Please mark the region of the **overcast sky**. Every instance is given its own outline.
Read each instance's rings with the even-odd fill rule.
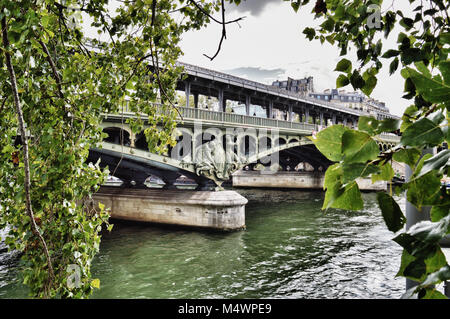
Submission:
[[[322,46],[318,40],[308,41],[302,33],[304,27],[318,25],[320,20],[314,20],[311,11],[314,2],[295,13],[288,2],[277,0],[249,0],[241,2],[240,6],[226,5],[227,20],[245,16],[245,19],[236,24],[230,24],[227,28],[227,39],[223,42],[221,52],[212,62],[202,54],[212,56],[216,52],[221,33],[221,26],[213,23],[206,29],[185,34],[181,45],[184,55],[180,60],[184,62],[228,73],[267,84],[271,84],[275,80],[282,80],[288,77],[301,78],[308,76],[314,76],[315,91],[322,91],[328,88],[335,88],[335,83],[338,73],[333,71],[340,58],[338,49],[325,42]],[[388,63],[378,76],[378,84],[371,96],[384,102],[393,114],[400,115],[411,102],[400,98],[403,94],[403,80],[398,72],[392,76],[388,75]],[[393,47],[396,38],[395,31],[382,49]],[[357,63],[352,51],[349,59]],[[352,87],[348,86],[342,89],[352,92]],[[406,9],[397,4],[395,9]]]

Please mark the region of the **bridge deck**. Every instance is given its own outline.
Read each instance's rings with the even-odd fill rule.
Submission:
[[[270,130],[277,129],[281,132],[290,133],[294,133],[302,135],[310,135],[327,127],[326,125],[321,125],[302,122],[298,122],[275,119],[231,113],[214,111],[199,108],[177,107],[180,114],[177,119],[182,125],[191,126],[199,124],[225,128],[228,127],[243,127],[241,128],[251,127],[261,129],[261,128]],[[136,117],[135,113],[131,112],[125,106],[123,114],[105,114],[106,120],[114,122],[129,118]],[[400,137],[394,134],[388,133],[381,133],[378,137],[381,141],[391,143],[399,143]]]

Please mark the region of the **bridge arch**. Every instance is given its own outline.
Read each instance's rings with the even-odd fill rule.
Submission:
[[[141,133],[136,134],[135,143],[135,147],[138,149],[147,151],[148,149],[148,145],[144,131],[139,132]]]
[[[290,139],[289,137],[287,144],[296,143],[294,142],[299,142],[300,140],[300,138],[298,137],[291,137]]]
[[[122,145],[126,146],[130,146],[131,144],[131,135],[129,131],[125,129],[118,127],[113,127],[107,127],[103,128],[103,132],[109,135],[103,140],[106,142]]]
[[[260,136],[258,140],[258,148],[261,149],[269,149],[271,148],[273,143],[272,142],[272,138],[268,136]]]
[[[253,134],[245,134],[247,133],[239,135],[238,138],[238,143],[237,141],[238,149],[238,154],[243,155],[247,157],[255,156],[258,152],[258,137]]]
[[[276,139],[275,140],[274,146],[282,146],[287,144],[287,142],[286,138],[282,137],[279,137]]]
[[[192,161],[193,147],[193,133],[190,129],[186,128],[177,128],[178,135],[175,139],[176,141],[176,145],[172,147],[170,145],[168,152],[169,156],[174,159],[182,160],[190,162]]]

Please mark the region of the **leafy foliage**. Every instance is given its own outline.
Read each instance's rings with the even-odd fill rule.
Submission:
[[[360,193],[353,179],[372,175],[372,181],[384,180],[390,181],[394,175],[390,162],[394,160],[410,166],[413,172],[410,180],[400,189],[406,192],[408,201],[420,211],[425,207],[431,207],[431,221],[421,222],[404,231],[406,218],[391,194],[381,193],[377,194],[379,206],[388,229],[396,234],[395,241],[404,248],[398,275],[418,282],[417,286],[407,292],[404,297],[435,298],[445,297],[433,288],[435,284],[450,279],[449,266],[439,246],[440,240],[450,233],[450,193],[441,183],[441,179],[450,172],[450,152],[443,147],[449,143],[450,79],[450,63],[448,59],[450,48],[450,33],[449,2],[440,0],[420,1],[409,0],[414,16],[410,17],[400,10],[394,11],[393,4],[381,12],[382,1],[362,1],[331,0],[317,2],[312,12],[324,22],[316,29],[307,26],[303,32],[309,40],[327,41],[340,47],[342,56],[347,56],[350,47],[355,47],[359,65],[354,67],[347,58],[342,58],[337,64],[335,71],[340,72],[336,82],[337,88],[349,85],[370,95],[377,83],[377,76],[381,68],[388,65],[390,75],[399,69],[404,80],[405,99],[413,99],[414,103],[406,109],[401,120],[386,119],[382,121],[369,117],[360,117],[357,131],[333,125],[320,132],[313,140],[317,148],[335,164],[328,168],[325,177],[326,194],[323,208],[358,209],[362,207]],[[393,132],[400,129],[402,137],[399,145],[387,151],[379,152],[376,147],[377,135],[383,132]],[[401,28],[397,41],[397,48],[383,51],[384,38],[388,38],[395,26]],[[422,157],[425,150],[431,148],[445,149],[434,155],[428,154]],[[290,1],[301,6],[300,1]]]
[[[90,203],[91,196],[103,182],[108,173],[96,164],[86,163],[90,147],[97,147],[105,136],[100,125],[105,113],[121,113],[126,102],[129,109],[137,114],[148,114],[146,134],[151,151],[163,152],[174,141],[172,131],[175,126],[175,111],[171,104],[175,97],[175,85],[183,70],[175,65],[181,51],[178,45],[182,33],[188,30],[201,28],[209,18],[196,7],[182,0],[121,1],[114,13],[110,12],[111,4],[109,0],[76,1],[38,0],[0,0],[0,19],[4,25],[2,37],[5,44],[1,47],[0,64],[0,180],[0,227],[8,227],[9,231],[5,239],[10,248],[21,252],[23,282],[29,286],[31,297],[85,298],[100,285],[99,280],[91,278],[90,264],[99,247],[102,228],[112,229],[103,205],[94,208]],[[88,40],[81,25],[86,17],[105,40],[101,42],[95,39]],[[26,135],[18,134],[19,124],[16,107],[22,108]],[[80,281],[74,285],[69,284],[73,264],[79,269]],[[142,130],[144,122],[143,118],[130,123],[135,133]],[[199,0],[205,13],[214,10],[216,5]],[[5,57],[10,57],[11,66],[16,76],[14,80],[6,66]],[[34,223],[48,248],[43,246],[32,229]],[[33,222],[26,213],[28,202],[34,213]],[[151,102],[162,103],[163,112],[158,112]],[[185,17],[180,23],[174,19],[173,11]],[[24,160],[29,162],[29,178],[25,175]],[[30,201],[27,201],[26,181],[30,183]],[[24,152],[24,141],[29,141],[29,153]],[[18,92],[18,102],[13,101],[14,90]]]

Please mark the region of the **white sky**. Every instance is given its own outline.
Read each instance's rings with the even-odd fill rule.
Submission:
[[[328,88],[335,88],[335,80],[339,73],[333,71],[337,62],[343,57],[339,57],[339,50],[326,42],[322,46],[318,40],[308,41],[302,32],[305,27],[318,25],[321,20],[314,20],[311,11],[314,2],[295,13],[288,2],[277,0],[249,0],[237,11],[235,5],[226,7],[227,19],[229,20],[243,16],[247,17],[238,24],[230,24],[227,28],[227,39],[223,42],[221,52],[212,62],[202,54],[211,56],[216,52],[221,33],[221,25],[213,23],[205,29],[184,34],[181,45],[184,55],[180,60],[189,63],[218,71],[222,71],[267,84],[271,84],[273,80],[280,80],[285,79],[289,76],[295,78],[302,78],[306,76],[313,76],[315,91],[322,91]],[[401,115],[406,107],[412,104],[411,100],[402,99],[403,91],[403,80],[398,71],[391,77],[388,72],[389,64],[387,63],[378,76],[378,84],[372,94],[373,97],[386,103],[392,114]],[[394,31],[383,50],[394,46],[397,36]],[[356,63],[355,53],[351,52],[348,58]],[[341,88],[352,92],[351,85]],[[406,9],[397,3],[395,9]]]
[[[318,40],[309,41],[302,32],[304,28],[317,26],[322,20],[314,20],[314,16],[311,11],[316,1],[312,1],[308,6],[301,8],[296,14],[290,5],[290,1],[276,0],[243,0],[239,6],[231,5],[226,2],[226,19],[231,20],[244,16],[246,17],[237,24],[227,24],[227,37],[224,41],[219,54],[212,62],[202,54],[215,55],[222,32],[221,25],[213,22],[206,28],[199,31],[192,31],[183,35],[181,46],[184,56],[179,60],[195,65],[231,74],[270,85],[275,80],[285,80],[288,76],[292,78],[302,78],[306,76],[313,76],[315,91],[321,92],[325,89],[335,88],[336,79],[339,73],[333,71],[340,58],[338,48],[326,42],[322,45]],[[396,115],[401,116],[406,107],[412,104],[412,100],[402,99],[404,82],[398,71],[390,77],[388,72],[390,59],[386,59],[385,65],[378,75],[378,83],[371,96],[376,99],[385,102],[391,113]],[[412,9],[407,0],[399,1],[387,1],[383,4],[382,11],[391,6],[391,10],[395,11],[399,9],[408,14]],[[394,29],[388,39],[383,39],[383,51],[390,48],[396,48],[397,30]],[[84,17],[84,26],[90,36],[98,37],[94,29],[89,26],[89,18]],[[353,66],[357,65],[354,49],[345,57],[353,62]],[[111,6],[111,13],[121,3],[112,1]],[[353,88],[349,85],[341,89],[352,92]],[[220,20],[221,16],[217,14],[216,18]]]

